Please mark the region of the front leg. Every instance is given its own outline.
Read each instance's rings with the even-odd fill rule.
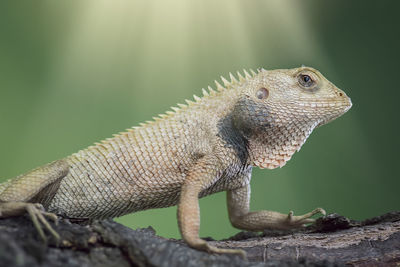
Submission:
[[[239,254],[245,258],[245,252],[241,250],[225,249],[218,248],[210,245],[204,240],[200,239],[199,235],[200,221],[199,200],[198,198],[201,191],[209,187],[215,180],[222,165],[216,157],[212,156],[205,156],[197,162],[195,166],[190,169],[181,190],[180,198],[178,206],[178,221],[179,227],[182,237],[188,245],[196,249],[202,250],[215,253],[230,253]]]
[[[265,229],[290,229],[303,227],[306,224],[315,222],[315,219],[309,218],[318,213],[325,215],[327,213],[321,208],[317,208],[310,212],[300,216],[294,216],[291,210],[288,215],[272,211],[265,210],[253,212],[249,212],[250,196],[250,184],[245,186],[234,190],[229,190],[227,193],[228,211],[230,220],[233,226],[240,229],[252,231],[261,231]]]

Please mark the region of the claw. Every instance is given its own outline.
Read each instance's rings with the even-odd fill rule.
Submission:
[[[315,219],[309,218],[319,213],[323,215],[326,215],[326,213],[324,209],[320,208],[317,208],[312,211],[303,215],[299,216],[294,216],[293,210],[288,213],[287,219],[287,223],[289,226],[296,227],[303,227],[307,225],[305,224],[314,223],[315,221]]]
[[[325,210],[321,208],[314,209],[319,212],[316,213],[319,213],[323,215],[324,216],[326,216],[326,211]]]
[[[47,242],[47,239],[44,233],[43,228],[44,227],[57,241],[57,243],[60,239],[59,235],[52,227],[48,222],[45,217],[47,217],[53,220],[56,225],[58,224],[58,219],[56,215],[45,211],[42,205],[38,204],[26,203],[26,209],[32,221],[40,236],[43,240],[45,242]]]
[[[288,220],[290,221],[294,220],[293,219],[294,212],[293,211],[289,211],[288,216]]]
[[[306,219],[311,217],[315,215],[321,213],[319,214],[326,215],[325,209],[324,211],[322,208],[317,208],[312,211],[303,215],[299,216],[297,216],[299,220],[300,219]]]
[[[33,205],[27,205],[26,208],[27,211],[30,216],[31,219],[40,236],[43,240],[45,242],[47,242],[47,240],[46,236],[45,236],[42,228],[38,220],[38,216],[37,215],[38,211],[36,207]]]

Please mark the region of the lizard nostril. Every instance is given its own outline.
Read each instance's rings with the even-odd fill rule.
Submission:
[[[341,97],[344,95],[342,94],[344,93],[340,92],[337,94]]]

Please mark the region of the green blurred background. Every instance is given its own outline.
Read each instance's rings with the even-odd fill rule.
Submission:
[[[201,88],[213,84],[214,79],[240,69],[263,67],[267,69],[298,67],[303,64],[315,67],[351,97],[354,105],[347,114],[330,124],[316,130],[303,148],[284,168],[271,171],[255,169],[252,181],[252,210],[269,209],[287,213],[290,209],[300,214],[319,206],[323,207],[329,212],[336,212],[354,219],[361,219],[400,209],[398,157],[399,143],[399,27],[399,1],[284,1],[280,0],[270,1],[104,1],[0,1],[0,178],[5,180],[37,166],[68,155],[167,110],[171,106],[201,92]],[[228,221],[224,192],[201,199],[201,236],[224,238],[237,232]],[[167,237],[179,237],[176,219],[176,207],[127,215],[116,220],[134,228],[152,225],[160,235]]]

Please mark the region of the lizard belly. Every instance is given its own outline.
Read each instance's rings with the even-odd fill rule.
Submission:
[[[70,167],[68,175],[62,179],[59,189],[47,208],[51,211],[66,217],[81,218],[102,218],[117,217],[128,213],[146,209],[166,207],[176,205],[179,199],[181,187],[189,171],[200,157],[212,151],[204,126],[196,128],[197,130],[191,133],[181,127],[185,124],[174,121],[170,123],[164,122],[160,125],[155,124],[133,131],[129,131],[104,142],[80,151],[66,158]],[[225,183],[220,183],[200,195],[202,196],[223,190]],[[216,181],[221,177],[216,177]]]
[[[164,172],[156,173],[151,168],[141,174],[135,174],[131,176],[126,176],[120,171],[115,171],[107,176],[88,167],[91,161],[76,163],[72,158],[70,172],[61,182],[57,192],[47,208],[50,211],[65,217],[74,218],[89,218],[98,219],[116,217],[133,212],[147,209],[169,207],[177,204],[180,196],[181,187],[187,175],[179,169],[173,170],[164,170]],[[222,176],[215,177],[215,181],[206,188],[200,192],[199,197],[203,197],[217,192],[240,187],[250,182],[246,180],[236,179],[239,173],[251,171],[251,166],[240,166],[236,164],[220,174]]]
[[[143,153],[137,158],[122,157],[122,153],[110,153],[106,156],[102,156],[93,150],[80,151],[66,159],[70,167],[69,174],[62,179],[58,190],[48,207],[49,211],[69,218],[104,218],[117,217],[129,213],[145,209],[166,207],[176,205],[178,200],[181,186],[186,176],[185,171],[188,167],[189,162],[175,163],[173,158],[159,162],[150,157],[143,157]]]
[[[86,179],[70,174],[63,179],[60,185],[59,189],[49,205],[48,210],[65,217],[74,218],[106,218],[117,217],[128,213],[153,208],[161,208],[176,205],[178,201],[181,184],[174,176],[175,183],[170,177],[151,177],[145,178],[146,184],[141,184],[141,179],[133,179],[130,177],[115,177],[111,178],[114,182],[109,183],[110,177],[97,176],[88,174],[92,178]],[[164,182],[160,185],[159,180]]]

